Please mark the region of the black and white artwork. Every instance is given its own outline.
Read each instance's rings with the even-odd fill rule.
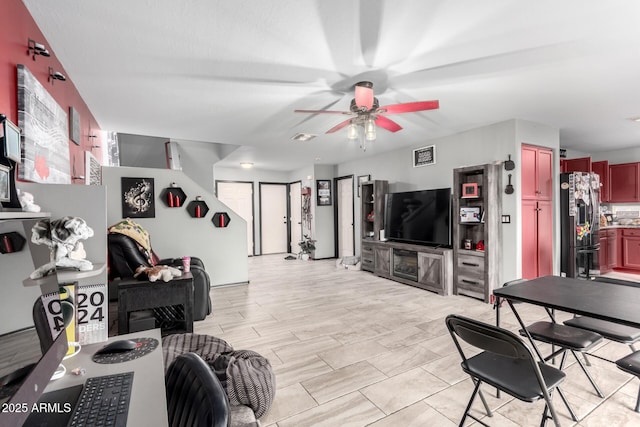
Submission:
[[[419,167],[428,165],[432,165],[436,163],[435,150],[435,144],[430,146],[424,147],[417,149],[413,150],[413,167]]]
[[[24,157],[23,162],[19,170],[19,179],[43,183],[71,184],[68,126],[67,114],[33,75],[23,64],[17,64],[18,82],[18,124],[22,131]]]
[[[141,178],[121,177],[122,204],[122,218],[155,218],[154,178]]]
[[[96,157],[90,152],[86,150],[85,155],[85,181],[86,185],[101,185],[101,167],[100,163]]]

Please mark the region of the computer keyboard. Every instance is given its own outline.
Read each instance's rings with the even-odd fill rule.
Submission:
[[[133,371],[119,374],[87,378],[69,423],[70,427],[93,426],[109,426],[122,427],[126,426],[133,376]]]

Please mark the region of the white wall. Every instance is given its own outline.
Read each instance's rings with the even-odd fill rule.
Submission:
[[[289,172],[268,171],[257,169],[225,168],[214,165],[213,171],[214,184],[216,180],[221,181],[246,182],[252,182],[254,191],[253,195],[254,207],[254,250],[257,255],[261,254],[261,246],[260,237],[261,233],[260,220],[260,209],[259,182],[270,183],[290,183]]]
[[[110,226],[122,219],[121,194],[121,177],[145,177],[154,179],[156,210],[155,218],[135,218],[150,234],[153,248],[161,258],[176,257],[187,255],[201,258],[211,279],[212,286],[235,283],[248,282],[248,270],[246,246],[246,224],[244,220],[215,198],[211,192],[189,178],[183,172],[164,169],[146,168],[104,167],[102,174],[103,183],[107,188],[107,221]],[[179,209],[167,207],[159,198],[163,189],[169,186],[171,182],[176,182],[188,196],[187,204],[200,194],[210,209],[205,218],[199,219],[191,218],[185,208]],[[215,212],[227,212],[231,219],[228,228],[218,228],[212,224],[211,219]]]
[[[401,149],[356,161],[344,163],[337,166],[336,175],[340,176],[352,174],[356,177],[360,175],[370,174],[372,179],[389,180],[389,192],[452,187],[453,183],[453,169],[460,167],[505,161],[509,154],[516,163],[516,169],[510,172],[516,193],[509,195],[502,193],[503,213],[511,215],[511,224],[503,224],[503,239],[502,248],[503,256],[502,277],[505,282],[521,276],[521,256],[520,247],[521,237],[519,184],[521,180],[519,163],[521,143],[554,148],[557,152],[559,137],[558,130],[550,127],[520,120],[510,120],[453,135],[424,142],[414,147]],[[436,145],[436,164],[417,168],[412,168],[412,149],[431,145]],[[360,224],[356,221],[356,236],[360,236]],[[360,206],[356,203],[356,218],[360,217]],[[356,252],[360,254],[360,241],[356,239]],[[503,171],[503,187],[506,183],[507,172]]]
[[[311,185],[312,190],[313,222],[312,237],[317,240],[316,245],[316,249],[313,255],[315,259],[332,258],[336,256],[335,251],[335,233],[334,226],[335,198],[336,190],[334,186],[333,178],[337,176],[333,165],[314,165],[314,181]],[[317,180],[330,180],[331,184],[331,190],[332,202],[331,206],[317,206],[317,188],[316,184]]]
[[[37,204],[41,206],[42,212],[50,212],[52,220],[67,216],[77,216],[83,218],[94,231],[94,236],[83,241],[88,260],[94,263],[106,263],[107,252],[106,247],[106,192],[104,187],[75,185],[17,182],[17,188],[32,193]],[[33,326],[32,309],[35,300],[41,293],[40,287],[35,286],[26,290],[21,284],[36,267],[30,252],[31,228],[36,221],[24,222],[26,228],[21,221],[0,221],[0,234],[16,230],[27,242],[21,251],[8,254],[0,254],[0,271],[4,293],[0,301],[0,334],[21,328]],[[36,247],[34,249],[44,253],[45,259],[48,259],[47,248],[41,245]],[[106,272],[95,281],[106,283]],[[21,287],[15,292],[10,291],[12,287]],[[44,264],[40,261],[37,266]]]
[[[627,149],[610,151],[604,151],[593,153],[591,155],[593,161],[608,160],[609,164],[614,164],[636,162],[640,162],[640,147],[635,147]]]

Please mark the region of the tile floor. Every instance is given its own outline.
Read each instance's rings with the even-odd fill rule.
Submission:
[[[284,260],[284,255],[250,257],[250,284],[215,288],[212,292],[213,315],[195,325],[195,332],[215,335],[226,340],[237,349],[252,349],[269,358],[276,374],[277,390],[275,402],[269,412],[260,420],[263,427],[345,426],[399,427],[404,426],[454,426],[458,424],[472,390],[472,382],[461,370],[459,356],[445,327],[444,318],[448,313],[456,313],[494,323],[495,312],[490,305],[462,296],[442,297],[430,292],[377,277],[370,273],[336,268],[334,260],[309,261]],[[590,370],[605,395],[604,399],[598,398],[576,363],[569,367],[563,390],[581,421],[575,424],[559,398],[554,401],[563,426],[640,426],[640,414],[633,411],[638,391],[638,380],[618,370],[613,363],[590,357],[592,365]],[[503,395],[498,399],[489,387],[484,393],[495,415],[483,421],[492,426],[538,426],[543,404],[526,404]],[[628,353],[630,348],[619,344],[607,342],[595,351],[598,355],[614,360]],[[547,317],[542,309],[520,304],[517,308],[527,323]],[[506,305],[501,313],[502,326],[515,330],[516,320]],[[478,401],[472,411],[477,416],[485,415]]]

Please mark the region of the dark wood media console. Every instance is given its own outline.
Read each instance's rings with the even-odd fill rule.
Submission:
[[[443,295],[451,295],[453,291],[453,249],[440,248],[396,242],[362,239],[362,270],[369,271],[379,276],[405,284],[411,285]]]

